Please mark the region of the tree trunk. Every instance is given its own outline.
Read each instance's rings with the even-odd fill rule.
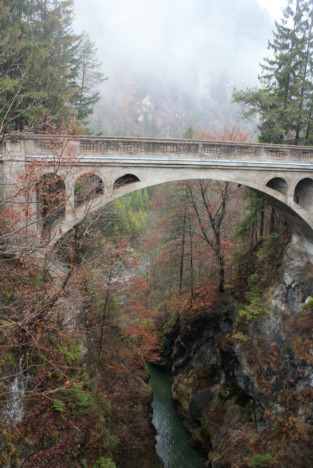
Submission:
[[[183,225],[182,240],[181,245],[181,249],[180,268],[179,287],[179,291],[181,294],[182,290],[183,275],[184,269],[184,261],[185,247],[185,243],[186,223],[186,203],[184,209]]]

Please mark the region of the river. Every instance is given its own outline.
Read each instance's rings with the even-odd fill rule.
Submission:
[[[174,408],[171,397],[171,377],[154,366],[148,365],[148,369],[151,375],[149,383],[153,391],[154,397],[152,405],[153,409],[153,423],[157,431],[156,441],[157,439],[156,449],[159,456],[164,463],[165,468],[203,468],[203,463],[200,457],[189,445],[189,435],[185,430]]]

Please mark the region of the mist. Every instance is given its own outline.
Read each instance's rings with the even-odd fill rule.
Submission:
[[[155,0],[116,0],[109,2],[98,0],[75,0],[75,29],[80,32],[86,30],[96,45],[103,72],[109,79],[101,87],[102,100],[97,107],[93,123],[99,131],[112,134],[125,134],[151,136],[180,136],[188,124],[198,126],[217,126],[233,122],[238,117],[238,108],[230,103],[233,87],[242,88],[256,85],[260,62],[267,53],[267,43],[274,27],[273,20],[256,0]]]

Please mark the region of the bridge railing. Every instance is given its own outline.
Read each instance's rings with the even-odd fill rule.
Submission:
[[[104,137],[80,136],[78,137],[67,137],[72,143],[77,155],[112,156],[134,156],[165,155],[166,157],[197,158],[202,157],[214,159],[256,160],[265,159],[271,161],[279,160],[313,162],[313,147],[303,146],[279,145],[248,143],[190,140],[119,137]],[[29,134],[9,142],[17,141],[23,144],[25,155],[50,155],[64,144],[65,138],[52,135],[41,135]],[[6,142],[0,145],[0,155],[4,153]]]

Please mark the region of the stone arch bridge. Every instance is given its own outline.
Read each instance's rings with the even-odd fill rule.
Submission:
[[[101,208],[109,202],[123,195],[139,189],[166,182],[193,179],[209,179],[227,181],[247,186],[263,194],[284,217],[289,224],[293,233],[293,241],[305,248],[309,253],[313,254],[313,147],[227,142],[170,139],[122,138],[80,136],[76,138],[29,134],[25,136],[9,140],[0,145],[0,173],[3,197],[11,198],[20,177],[34,164],[40,168],[40,177],[57,172],[57,177],[66,195],[66,200],[62,216],[56,219],[52,227],[52,243],[56,241],[84,219],[86,214]],[[84,180],[87,195],[80,194],[79,188]],[[38,207],[38,200],[33,199],[33,205]]]

